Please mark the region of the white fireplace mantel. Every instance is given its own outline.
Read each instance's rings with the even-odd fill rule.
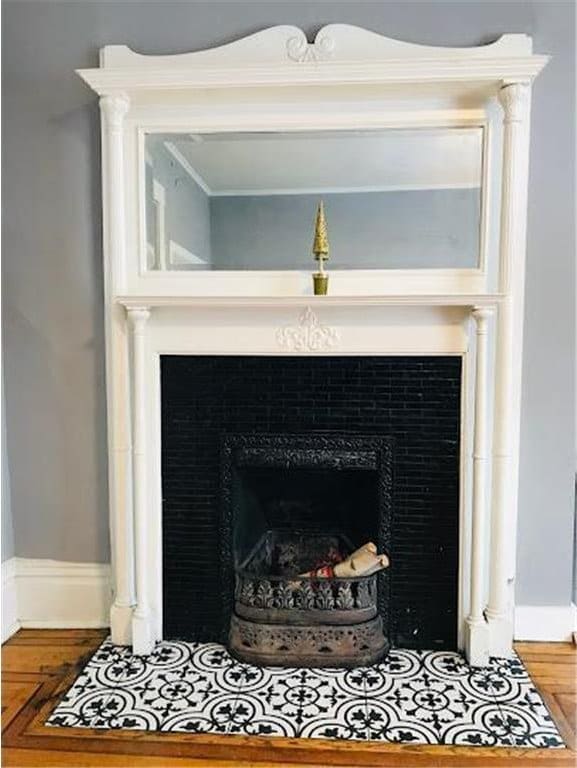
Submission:
[[[387,295],[314,296],[307,295],[297,296],[233,296],[229,297],[211,296],[118,296],[115,301],[127,309],[143,306],[151,308],[235,307],[300,307],[304,306],[325,307],[459,307],[472,309],[477,306],[496,306],[503,300],[504,296],[500,294],[439,295],[427,294],[391,294]]]
[[[147,653],[162,636],[162,522],[159,359],[162,354],[457,355],[463,358],[459,588],[459,641],[473,664],[486,664],[489,655],[508,655],[511,650],[517,507],[526,212],[528,176],[531,84],[548,59],[533,53],[531,39],[525,35],[506,35],[490,45],[468,48],[440,48],[399,42],[350,25],[334,24],[322,29],[311,43],[297,27],[278,26],[211,50],[168,56],[145,56],[120,45],[102,48],[100,67],[78,73],[100,96],[102,123],[106,348],[110,509],[115,597],[111,617],[113,642],[132,645],[137,653]],[[155,272],[147,269],[143,228],[143,161],[145,132],[183,132],[368,129],[479,126],[483,132],[483,200],[480,262],[472,269],[348,270],[332,271],[330,296],[312,297],[310,273],[294,271]]]

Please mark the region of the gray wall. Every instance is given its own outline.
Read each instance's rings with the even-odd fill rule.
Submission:
[[[1,547],[1,560],[2,562],[14,556],[14,539],[10,489],[9,472],[6,439],[5,404],[4,389],[2,385],[1,402],[2,425],[1,440],[1,484],[2,506]]]
[[[7,439],[17,555],[105,562],[109,556],[106,507],[106,482],[98,118],[95,95],[73,74],[76,67],[97,67],[99,46],[123,42],[144,53],[182,52],[223,43],[274,24],[298,24],[311,35],[323,24],[340,21],[364,26],[393,37],[429,44],[472,45],[491,40],[504,31],[532,33],[537,51],[548,52],[555,57],[534,87],[533,163],[531,173],[521,468],[518,603],[569,603],[571,588],[573,512],[574,431],[574,79],[573,4],[568,2],[340,2],[179,2],[6,2],[3,9],[4,145],[4,288]]]

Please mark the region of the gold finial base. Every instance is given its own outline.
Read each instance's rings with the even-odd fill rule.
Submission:
[[[327,273],[316,272],[318,273],[313,273],[313,279],[314,295],[327,295],[328,291],[328,283],[329,277]]]

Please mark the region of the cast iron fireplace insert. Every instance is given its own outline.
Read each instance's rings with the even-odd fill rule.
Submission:
[[[385,437],[313,431],[305,434],[235,434],[223,436],[221,459],[222,518],[221,559],[224,606],[223,623],[231,649],[243,660],[267,664],[350,666],[373,662],[384,656],[389,646],[389,577],[386,571],[367,578],[360,591],[355,579],[298,579],[299,569],[315,567],[313,552],[324,541],[340,541],[347,554],[370,540],[376,543],[379,552],[390,553],[391,539],[393,440]],[[277,554],[290,552],[298,567],[271,561],[271,546]],[[255,568],[255,552],[260,566]]]

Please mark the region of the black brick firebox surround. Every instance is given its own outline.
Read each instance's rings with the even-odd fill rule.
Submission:
[[[390,586],[391,638],[394,645],[413,648],[455,649],[457,641],[461,357],[161,356],[163,528],[163,597],[164,637],[218,641],[222,636],[223,586],[221,582],[220,541],[220,453],[223,436],[228,433],[299,433],[327,431],[392,437],[394,441]]]

